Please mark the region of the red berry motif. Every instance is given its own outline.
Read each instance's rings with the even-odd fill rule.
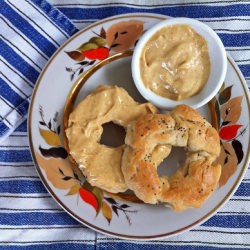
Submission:
[[[230,140],[236,137],[237,133],[239,128],[243,126],[241,125],[236,124],[234,125],[226,126],[221,128],[219,132],[220,138],[224,140]]]
[[[91,60],[97,60],[95,59],[102,60],[108,57],[109,53],[109,49],[105,47],[100,47],[98,48],[86,51],[83,51],[82,54],[87,58]]]

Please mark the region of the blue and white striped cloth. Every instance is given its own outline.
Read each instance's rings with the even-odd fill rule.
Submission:
[[[50,4],[43,0],[0,0],[0,136],[1,140],[0,145],[0,249],[125,249],[213,249],[230,248],[235,249],[250,248],[250,168],[236,193],[224,207],[214,216],[202,225],[181,235],[164,240],[149,242],[126,241],[105,236],[95,232],[80,224],[62,210],[45,190],[34,168],[28,146],[26,119],[32,89],[40,72],[50,57],[59,46],[78,30],[98,20],[113,15],[132,12],[150,12],[163,14],[171,16],[183,16],[196,18],[208,24],[218,33],[227,50],[238,64],[250,87],[250,1],[221,1],[209,0],[203,1],[185,0],[174,0],[170,2],[162,0],[147,1],[139,0],[98,0],[90,2],[89,0],[50,0]]]
[[[7,136],[19,125],[26,120],[30,98],[35,83],[42,69],[50,57],[61,44],[78,30],[60,11],[43,1],[9,1],[0,1],[0,9],[1,17],[0,21],[1,33],[0,47],[1,63],[1,78],[0,85],[1,91],[0,108],[0,138],[4,139]]]

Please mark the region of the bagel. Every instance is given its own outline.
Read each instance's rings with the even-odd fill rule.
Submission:
[[[150,103],[140,104],[134,101],[123,88],[115,86],[99,86],[79,104],[69,116],[68,127],[65,132],[68,140],[69,153],[76,162],[89,183],[92,185],[113,193],[122,192],[126,191],[127,189],[121,169],[121,160],[125,144],[118,147],[108,147],[99,143],[103,130],[102,124],[112,122],[126,128],[131,121],[147,113],[154,113],[158,112],[157,108]]]
[[[127,185],[129,189],[133,190],[137,197],[146,203],[154,204],[159,203],[163,203],[169,206],[174,210],[179,211],[194,207],[200,207],[211,194],[215,188],[220,177],[221,171],[221,165],[215,162],[220,152],[220,145],[218,133],[198,112],[186,105],[179,105],[169,114],[147,114],[130,123],[127,129],[125,140],[126,147],[122,159],[122,171]],[[185,147],[187,151],[187,156],[184,164],[171,176],[158,176],[157,167],[162,160],[170,153],[172,146],[181,147]]]

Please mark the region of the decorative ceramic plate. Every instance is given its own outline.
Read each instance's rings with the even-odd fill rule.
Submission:
[[[106,234],[128,239],[155,239],[175,235],[190,229],[202,223],[212,216],[229,198],[234,192],[240,183],[247,168],[249,155],[249,100],[247,86],[242,75],[233,61],[228,55],[228,69],[225,81],[222,89],[210,103],[199,110],[218,129],[221,142],[221,153],[219,160],[222,165],[222,173],[218,187],[212,195],[200,209],[189,209],[183,212],[175,212],[161,205],[149,205],[137,202],[130,194],[109,194],[96,187],[91,187],[76,169],[71,165],[63,140],[63,117],[67,117],[69,109],[64,113],[65,102],[72,107],[85,97],[100,84],[118,85],[125,88],[135,100],[140,102],[144,101],[135,88],[132,80],[130,67],[131,61],[132,49],[143,32],[153,25],[167,17],[159,15],[138,13],[112,17],[98,22],[80,31],[68,40],[51,58],[38,79],[31,103],[29,115],[29,134],[31,150],[36,167],[42,181],[55,200],[74,218],[93,229]],[[113,128],[104,129],[104,141],[110,142],[115,138]],[[181,153],[174,150],[163,164],[176,164],[176,157]]]

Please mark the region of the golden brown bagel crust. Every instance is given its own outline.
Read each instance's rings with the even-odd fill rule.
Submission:
[[[147,114],[130,123],[128,127],[125,142],[127,146],[123,154],[122,163],[122,171],[127,185],[143,202],[154,204],[161,202],[167,203],[175,210],[183,210],[192,207],[200,207],[214,190],[219,179],[221,171],[221,165],[213,163],[220,151],[219,136],[215,129],[196,111],[185,105],[179,105],[169,114]],[[188,151],[187,158],[184,165],[180,168],[170,177],[167,176],[159,177],[157,171],[157,167],[162,160],[171,152],[171,146],[186,147]],[[158,153],[159,149],[163,149],[161,153]],[[157,161],[155,155],[159,156]]]
[[[176,127],[183,127],[188,130],[188,144],[187,146],[189,151],[194,152],[201,151],[205,151],[210,154],[216,157],[219,155],[220,151],[219,135],[215,129],[207,122],[205,118],[200,115],[199,112],[186,105],[178,105],[171,113],[171,115],[175,120],[177,124]]]
[[[99,86],[81,102],[78,105],[70,115],[68,122],[68,127],[66,131],[70,153],[89,182],[92,185],[113,193],[122,192],[126,191],[127,189],[121,169],[121,160],[125,144],[117,147],[109,147],[99,143],[103,130],[102,126],[104,123],[113,122],[125,128],[133,120],[147,113],[154,113],[159,111],[150,103],[140,104],[134,101],[128,94],[125,89],[115,86]]]

